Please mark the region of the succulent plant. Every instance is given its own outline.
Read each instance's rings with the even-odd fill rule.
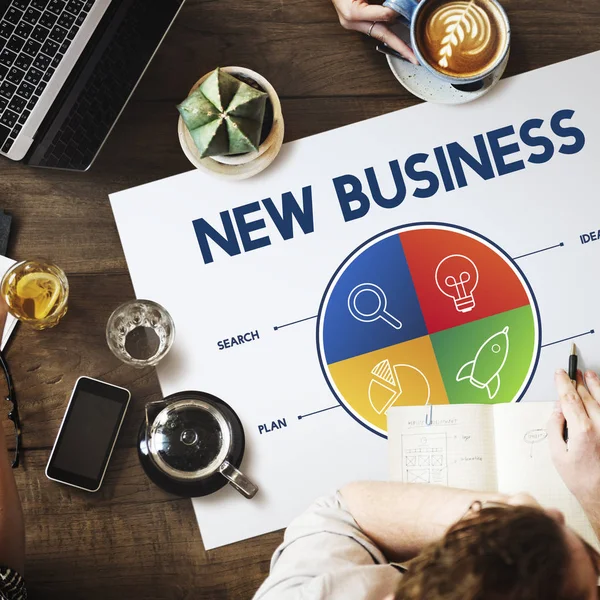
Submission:
[[[206,78],[202,84],[177,107],[182,118],[202,158],[219,155],[229,155],[245,153],[258,149],[265,110],[267,95],[218,68]]]

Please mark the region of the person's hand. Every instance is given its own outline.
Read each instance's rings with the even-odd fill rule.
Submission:
[[[394,49],[414,64],[419,64],[412,50],[395,34],[390,29],[387,23],[393,23],[399,15],[393,10],[376,4],[371,5],[365,0],[332,0],[341,24],[345,29],[357,31],[368,35]]]
[[[548,434],[552,458],[556,468],[566,485],[578,500],[586,512],[590,510],[597,514],[600,501],[600,380],[597,374],[591,371],[586,371],[585,380],[579,370],[575,386],[563,369],[555,373],[555,383],[559,396],[559,400],[548,424]],[[568,429],[568,443],[563,438],[565,423]]]

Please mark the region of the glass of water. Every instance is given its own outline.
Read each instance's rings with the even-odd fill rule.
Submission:
[[[175,335],[175,329],[173,321],[166,309],[157,303],[149,300],[135,300],[124,303],[113,312],[108,321],[106,331],[106,337],[109,348],[120,360],[129,365],[140,368],[156,365],[169,351],[173,343]]]

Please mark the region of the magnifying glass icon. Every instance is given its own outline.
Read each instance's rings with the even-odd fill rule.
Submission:
[[[387,298],[385,293],[378,285],[371,283],[363,283],[355,287],[350,293],[348,297],[348,309],[352,316],[359,321],[364,322],[372,322],[381,319],[397,330],[401,329],[402,323],[395,317],[387,311]]]

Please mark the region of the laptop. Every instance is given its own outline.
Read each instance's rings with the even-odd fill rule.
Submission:
[[[0,0],[0,155],[33,166],[81,171],[87,170],[92,164],[185,0]]]

